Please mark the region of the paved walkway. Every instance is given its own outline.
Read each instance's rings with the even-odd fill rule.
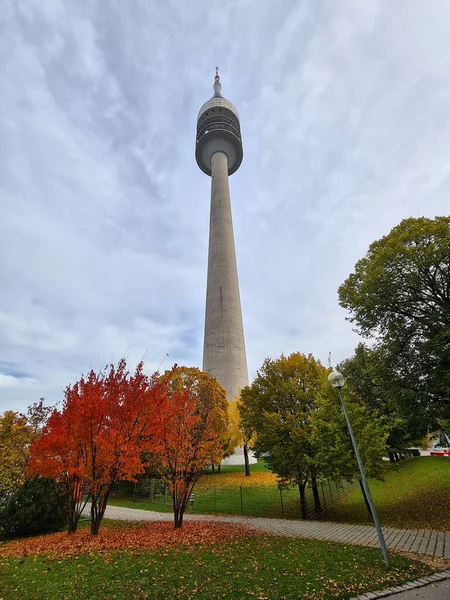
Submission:
[[[421,588],[399,593],[394,596],[394,600],[448,600],[450,597],[450,579],[437,583],[428,585]]]
[[[383,598],[394,596],[394,600],[448,600],[450,597],[450,569],[415,581],[408,582],[399,586],[382,590],[372,592],[368,592],[350,600],[377,600]]]
[[[372,547],[377,547],[378,543],[375,528],[369,525],[354,525],[317,521],[300,521],[234,516],[212,515],[195,515],[185,514],[185,521],[214,521],[244,524],[257,530],[277,535],[305,538]],[[406,530],[387,527],[383,527],[383,532],[388,549],[400,551],[406,551],[441,558],[450,559],[450,532],[434,532],[427,530]],[[107,506],[105,517],[109,519],[136,521],[170,521],[174,518],[171,513],[164,513],[120,507]]]

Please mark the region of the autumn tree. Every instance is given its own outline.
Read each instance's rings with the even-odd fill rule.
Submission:
[[[24,469],[27,461],[29,448],[34,436],[33,427],[29,424],[25,415],[21,415],[16,412],[10,411],[6,411],[0,418],[0,495],[18,488],[24,482]]]
[[[403,396],[405,402],[411,402],[410,413],[420,408],[422,420],[433,426],[434,418],[448,418],[450,414],[450,217],[436,217],[435,219],[421,218],[406,218],[386,236],[372,243],[365,257],[358,261],[353,272],[339,288],[340,304],[350,312],[349,319],[363,336],[374,339],[383,350],[396,393]],[[413,403],[420,397],[420,406]]]
[[[320,500],[317,487],[317,474],[313,447],[311,443],[311,418],[327,374],[327,369],[311,355],[306,356],[300,353],[294,353],[287,357],[283,355],[278,359],[266,359],[252,384],[241,391],[241,399],[239,409],[242,421],[249,427],[253,427],[256,433],[256,439],[254,449],[256,456],[265,460],[270,469],[278,475],[281,482],[298,485],[302,517],[307,518],[305,490],[308,483],[311,483],[316,507],[320,508]]]
[[[233,402],[229,402],[229,418],[228,433],[230,437],[230,447],[235,448],[242,447],[244,453],[245,475],[250,477],[250,471],[249,452],[254,446],[256,438],[256,433],[253,424],[243,420],[241,417],[240,410],[245,410],[241,403],[240,398],[238,398]]]
[[[228,402],[228,425],[226,430],[222,439],[222,446],[217,449],[215,456],[211,458],[212,469],[214,472],[215,464],[219,473],[221,470],[221,462],[225,459],[234,454],[237,449],[244,448],[244,456],[246,467],[246,471],[249,467],[248,462],[248,445],[246,445],[246,439],[242,429],[239,414],[237,407],[237,400]]]
[[[87,468],[84,480],[91,495],[91,533],[96,535],[105,512],[108,499],[114,485],[120,480],[136,481],[136,475],[144,471],[145,466],[141,460],[141,453],[146,447],[146,441],[150,435],[150,420],[159,398],[160,386],[154,377],[151,381],[143,372],[143,363],[139,364],[133,376],[127,370],[125,359],[121,359],[117,366],[111,365],[108,371],[99,377],[91,373],[86,380],[82,379],[70,392],[83,399],[86,404],[83,421],[84,431],[84,438],[88,440],[87,449]]]
[[[74,384],[67,387],[62,409],[53,413],[46,428],[33,446],[29,469],[30,473],[52,476],[63,481],[70,495],[70,531],[75,530],[83,505],[83,487],[87,489],[91,502],[91,534],[97,535],[105,512],[108,499],[114,485],[119,480],[135,480],[136,475],[144,471],[145,466],[141,459],[142,452],[147,449],[152,433],[150,427],[154,426],[153,413],[161,399],[162,386],[154,377],[150,379],[143,373],[143,363],[138,365],[132,376],[127,369],[126,362],[123,358],[117,366],[113,365],[98,373],[92,371]]]
[[[154,414],[152,441],[149,462],[169,487],[173,503],[174,519],[174,528],[181,528],[185,511],[189,497],[196,483],[208,465],[214,462],[219,463],[223,457],[223,442],[227,426],[227,401],[225,391],[215,378],[195,368],[177,367],[162,377],[166,387],[163,400]]]
[[[45,398],[40,397],[39,401],[35,402],[27,408],[26,418],[27,418],[28,425],[32,427],[35,438],[40,434],[43,428],[46,424],[50,416],[55,408],[55,406],[49,405],[50,406],[45,405]]]
[[[0,418],[0,495],[4,492],[11,492],[23,484],[25,477],[25,469],[28,459],[30,447],[33,441],[39,434],[53,408],[45,406],[43,397],[37,402],[33,403],[28,409],[26,415],[11,411],[6,411]]]
[[[72,397],[69,403],[66,398],[62,411],[54,410],[42,432],[33,444],[30,458],[27,468],[27,475],[32,476],[38,474],[43,477],[57,479],[60,487],[64,492],[67,502],[68,533],[72,533],[76,531],[80,517],[90,498],[90,493],[84,494],[84,479],[87,466],[87,457],[85,441],[79,432],[79,419],[78,406]]]

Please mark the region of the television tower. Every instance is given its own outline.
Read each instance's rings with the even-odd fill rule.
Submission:
[[[204,343],[203,360],[203,370],[216,377],[226,391],[228,400],[233,401],[248,383],[248,375],[239,289],[231,209],[228,176],[236,172],[242,162],[243,154],[239,116],[233,104],[222,96],[220,79],[217,66],[214,82],[214,96],[201,107],[197,118],[196,160],[201,170],[211,177],[211,205]],[[226,464],[243,464],[242,449],[236,449],[235,455],[226,460]]]

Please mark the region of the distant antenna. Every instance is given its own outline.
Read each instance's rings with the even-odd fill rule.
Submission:
[[[218,68],[216,65],[216,73],[215,75],[213,88],[215,97],[221,97],[221,85],[220,78],[218,70]]]
[[[169,355],[167,352],[166,355],[165,353],[157,370],[158,374],[162,365],[165,360]]]
[[[328,365],[330,369],[333,369],[332,365],[332,361],[331,357],[332,355],[331,350],[328,354]]]

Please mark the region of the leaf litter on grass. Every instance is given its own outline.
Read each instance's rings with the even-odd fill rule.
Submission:
[[[250,477],[246,477],[245,472],[215,473],[210,473],[200,479],[196,486],[197,490],[208,491],[214,484],[219,489],[223,490],[232,489],[236,489],[240,487],[255,489],[265,488],[277,490],[277,478],[276,474],[270,471],[264,471],[252,473]]]
[[[3,575],[11,591],[19,585],[20,597],[27,600],[50,598],[65,600],[70,597],[90,598],[94,589],[99,598],[115,598],[122,600],[130,598],[169,600],[191,600],[198,597],[209,598],[269,599],[306,598],[313,600],[338,599],[347,598],[377,587],[385,587],[428,574],[430,569],[419,563],[413,563],[399,557],[392,557],[392,569],[386,570],[378,552],[360,547],[272,536],[250,536],[243,527],[234,528],[227,524],[227,529],[233,529],[234,537],[228,540],[215,538],[214,542],[208,534],[206,542],[182,544],[156,549],[131,549],[79,552],[63,556],[38,555],[0,560],[4,565]]]
[[[263,535],[262,533],[243,525],[208,522],[186,522],[181,529],[174,529],[172,524],[168,522],[157,522],[130,528],[126,528],[114,525],[101,528],[98,536],[91,536],[87,528],[80,529],[75,534],[57,533],[11,541],[0,546],[0,556],[5,558],[22,557],[43,554],[61,557],[96,552],[125,549],[138,551],[167,549],[179,546],[208,546],[216,543]]]

